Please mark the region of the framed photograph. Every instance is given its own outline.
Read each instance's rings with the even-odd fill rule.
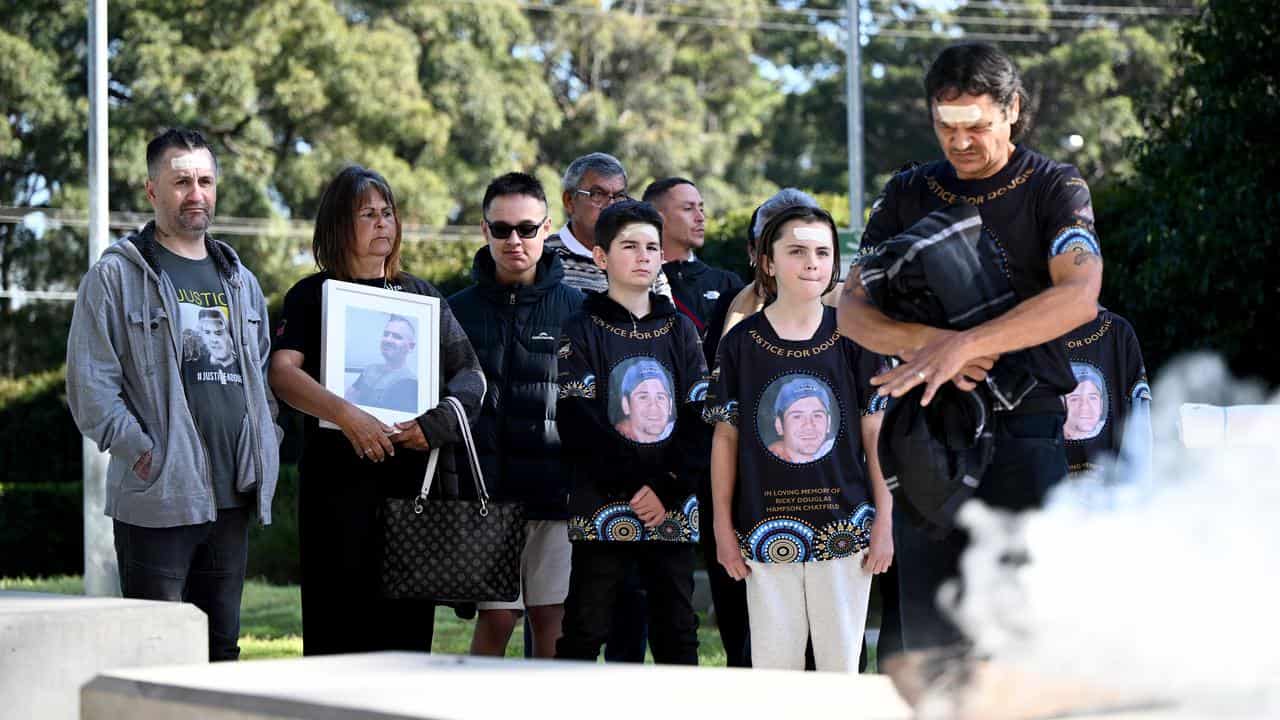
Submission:
[[[439,398],[439,364],[440,301],[436,298],[328,279],[323,285],[322,304],[321,377],[326,388],[388,424],[414,419],[437,405]],[[334,424],[321,420],[321,427],[336,428]]]

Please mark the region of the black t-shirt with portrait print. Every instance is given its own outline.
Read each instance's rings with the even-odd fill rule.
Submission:
[[[803,341],[781,340],[762,311],[743,320],[721,340],[703,417],[711,423],[726,422],[738,428],[737,473],[732,514],[744,557],[762,563],[821,561],[851,556],[869,546],[871,523],[875,515],[861,440],[861,416],[881,411],[885,404],[869,382],[881,370],[882,358],[838,334],[835,308],[824,307],[822,322],[812,338]]]
[[[1048,262],[1058,255],[1083,251],[1102,254],[1095,230],[1089,187],[1074,166],[1059,163],[1022,146],[1017,146],[1008,164],[992,177],[975,180],[958,179],[952,165],[945,160],[909,167],[891,178],[872,208],[861,243],[861,254],[902,232],[933,211],[964,201],[978,208],[985,229],[994,237],[1004,255],[1005,271],[1018,298],[1023,301],[1052,286]],[[1030,393],[1034,397],[1067,394],[1076,385],[1062,343],[1054,340],[1026,350],[1030,368],[1041,384]]]
[[[193,260],[180,257],[157,243],[157,262],[176,290],[179,307],[182,349],[182,373],[188,406],[207,452],[215,498],[219,509],[247,505],[252,497],[251,493],[238,492],[235,487],[238,451],[242,434],[248,432],[247,409],[240,363],[240,349],[236,347],[230,326],[226,290],[212,258]]]
[[[1069,471],[1075,474],[1097,469],[1102,456],[1120,454],[1123,443],[1150,446],[1150,422],[1149,415],[1151,396],[1143,358],[1136,334],[1129,322],[1122,317],[1103,308],[1094,320],[1069,333],[1060,341],[1066,349],[1077,384],[1074,390],[1063,397],[1068,411],[1064,431]],[[1140,448],[1134,447],[1128,451],[1140,452]]]
[[[570,482],[569,532],[571,541],[629,542],[634,541],[698,542],[698,514],[694,480],[706,470],[709,455],[707,427],[700,420],[708,373],[695,326],[664,296],[650,293],[651,313],[638,319],[606,294],[587,292],[582,310],[564,322],[558,356],[559,399],[556,411],[564,469]],[[645,484],[655,492],[667,511],[666,519],[655,529],[645,528],[628,502]]]

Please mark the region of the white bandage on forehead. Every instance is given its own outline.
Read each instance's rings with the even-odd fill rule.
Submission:
[[[824,227],[806,226],[801,225],[792,227],[791,232],[795,239],[805,241],[820,241],[832,239],[828,228]]]
[[[642,237],[649,240],[660,241],[660,237],[657,228],[647,223],[633,223],[623,228],[617,235],[617,239],[621,239],[634,238],[638,239]]]
[[[982,111],[980,107],[972,104],[964,105],[955,105],[935,104],[940,120],[948,124],[971,124],[979,122],[982,118]]]
[[[175,170],[207,169],[212,170],[212,164],[210,155],[205,152],[192,152],[174,156],[171,160],[171,168]]]

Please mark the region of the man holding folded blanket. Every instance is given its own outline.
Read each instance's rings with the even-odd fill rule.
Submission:
[[[924,84],[934,129],[946,159],[905,169],[893,177],[874,206],[839,306],[839,330],[869,350],[901,358],[902,364],[872,380],[882,394],[927,407],[949,382],[948,393],[978,389],[994,400],[991,419],[994,455],[976,480],[975,496],[996,507],[1018,511],[1040,505],[1051,486],[1068,474],[1062,440],[1065,412],[1060,398],[1077,385],[1059,336],[1095,318],[1103,265],[1095,232],[1088,186],[1074,167],[1058,163],[1015,143],[1028,124],[1027,96],[1012,60],[990,45],[971,43],[947,47],[929,69]],[[913,227],[936,211],[963,204],[974,208],[992,254],[981,261],[1014,292],[1003,310],[976,324],[910,322],[894,317],[868,295],[862,266],[879,246],[912,231],[920,247],[904,256],[911,262],[928,248],[931,236]],[[899,562],[903,649],[914,651],[964,645],[965,637],[937,608],[938,587],[958,572],[958,560],[968,540],[961,530],[930,537],[907,522],[893,523]],[[1010,384],[987,383],[989,370],[993,380],[1023,375],[1014,398],[999,390]],[[955,277],[929,278],[930,290],[945,291],[932,285],[960,283]]]

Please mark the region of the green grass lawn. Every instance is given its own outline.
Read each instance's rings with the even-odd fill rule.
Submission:
[[[260,581],[252,580],[247,583],[242,601],[241,628],[242,659],[297,657],[302,653],[300,595],[299,587],[292,585],[273,585]],[[436,614],[435,632],[432,650],[437,653],[464,654],[468,651],[474,622],[458,619],[451,608],[439,608]],[[0,578],[0,590],[15,590],[67,594],[83,594],[83,582],[81,576],[59,576],[40,579],[14,579]],[[725,666],[725,656],[718,632],[704,617],[700,617],[699,640],[699,662],[705,666]],[[507,657],[523,657],[523,635],[518,628],[508,648]]]

